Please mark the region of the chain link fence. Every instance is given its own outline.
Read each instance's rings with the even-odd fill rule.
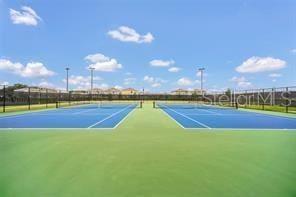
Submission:
[[[142,94],[124,95],[119,93],[115,94],[97,94],[99,93],[92,94],[85,92],[78,92],[72,91],[68,92],[38,87],[28,87],[17,89],[15,89],[11,86],[6,86],[2,85],[0,88],[0,112],[8,112],[21,111],[61,107],[82,104],[90,103],[98,101],[114,101],[118,100],[127,101],[139,101],[144,100],[165,101],[172,102],[176,101],[191,102],[199,102],[209,104],[228,106],[251,109],[276,111],[290,113],[296,113],[296,87],[289,87],[271,88],[263,89],[227,91],[223,92],[209,92],[202,94],[177,95],[167,94]]]
[[[281,87],[279,88],[273,88],[259,89],[239,91],[235,91],[233,92],[233,96],[234,100],[238,103],[238,106],[243,108],[258,109],[263,110],[276,111],[289,113],[296,113],[296,87]]]

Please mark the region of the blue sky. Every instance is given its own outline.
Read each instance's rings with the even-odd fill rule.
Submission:
[[[110,1],[88,0],[66,1],[50,0],[46,1],[32,0],[0,0],[0,83],[21,83],[59,88],[65,88],[65,67],[70,67],[70,89],[85,89],[90,87],[90,71],[86,68],[90,66],[95,67],[95,86],[103,88],[116,86],[120,88],[131,87],[139,89],[143,87],[152,92],[167,92],[176,88],[193,89],[200,87],[200,77],[197,71],[199,67],[205,67],[205,80],[204,85],[207,90],[222,90],[226,88],[244,89],[268,87],[291,86],[296,85],[296,0],[271,0],[267,1],[235,0],[216,1],[212,0],[180,1]]]

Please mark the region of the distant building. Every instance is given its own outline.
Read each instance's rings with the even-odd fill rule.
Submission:
[[[136,89],[132,88],[127,88],[125,89],[124,89],[120,91],[122,95],[134,95],[138,93],[138,91]]]
[[[106,90],[105,89],[104,94],[118,95],[122,92],[118,89],[114,88],[110,88]]]
[[[178,89],[173,91],[172,90],[171,94],[176,95],[202,95],[202,92],[205,94],[205,91],[204,90],[202,91],[199,89],[191,90],[179,89]]]
[[[171,94],[176,95],[192,95],[192,92],[188,90],[182,89],[179,89],[172,91]]]
[[[74,90],[70,91],[71,93],[72,94],[82,94],[80,95],[90,94],[90,91],[86,90]]]
[[[14,93],[30,93],[28,92],[33,93],[58,93],[58,91],[54,89],[41,87],[25,87],[27,88],[22,88],[14,90]]]
[[[104,94],[104,90],[99,88],[94,88],[92,91],[93,94]]]
[[[204,95],[206,92],[204,89],[203,91],[199,89],[194,89],[192,92],[191,90],[192,94],[198,95],[202,95],[202,91]]]

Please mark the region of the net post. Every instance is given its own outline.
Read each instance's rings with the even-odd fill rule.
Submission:
[[[153,101],[153,108],[156,108],[155,101]]]
[[[56,101],[56,108],[60,108],[58,106],[58,103],[60,102]]]
[[[140,106],[138,107],[142,108],[143,104],[142,103],[144,102],[140,101]]]

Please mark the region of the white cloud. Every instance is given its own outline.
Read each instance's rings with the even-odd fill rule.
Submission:
[[[201,71],[197,71],[196,75],[197,77],[201,77]],[[203,77],[207,76],[207,73],[203,72]]]
[[[125,75],[130,76],[133,74],[130,72],[126,72]]]
[[[200,82],[199,80],[194,80],[194,81],[188,78],[184,77],[183,77],[179,79],[178,79],[176,84],[180,86],[193,86],[201,83]]]
[[[94,86],[95,88],[106,89],[110,86],[109,85],[105,83],[101,83],[103,84],[95,84]]]
[[[147,76],[144,76],[143,80],[148,83],[151,84],[151,87],[155,87],[154,88],[162,86],[162,84],[167,82],[167,81],[161,78],[156,78],[151,76],[145,75]]]
[[[150,65],[156,67],[168,67],[174,64],[175,62],[172,60],[164,60],[156,59],[151,61],[150,60]]]
[[[126,26],[121,26],[116,30],[112,30],[108,32],[108,35],[115,39],[119,40],[123,42],[127,42],[144,43],[149,43],[153,41],[154,39],[153,35],[149,32],[145,35],[141,35],[131,28]]]
[[[88,67],[88,68],[91,67],[96,69],[94,70],[108,72],[113,72],[117,70],[122,68],[122,65],[118,63],[116,59],[112,58],[110,58],[102,54],[98,53],[96,54],[92,54],[85,57],[85,61],[86,60],[90,62],[90,64]]]
[[[278,70],[283,68],[286,66],[286,62],[283,60],[270,57],[255,57],[255,56],[248,59],[239,66],[236,69],[237,72],[244,73],[253,73],[271,71]]]
[[[37,84],[34,83],[31,85],[45,88],[49,88],[59,90],[66,90],[66,87],[60,87],[54,84],[49,82],[44,79],[41,79],[41,82]]]
[[[296,53],[296,47],[295,49],[291,49],[290,52],[292,53]]]
[[[39,83],[38,86],[40,87],[51,88],[55,88],[55,85],[46,81],[43,81]]]
[[[36,26],[38,23],[38,21],[42,21],[42,20],[33,9],[27,6],[22,6],[21,9],[23,11],[19,11],[12,9],[10,9],[10,17],[13,23],[16,24],[20,24]]]
[[[244,87],[242,88],[248,87],[252,85],[252,83],[248,81],[245,77],[241,76],[243,77],[237,77],[235,76],[231,78],[230,81],[237,83],[238,87]]]
[[[150,86],[155,88],[158,87],[159,87],[163,84],[158,83],[154,83]]]
[[[24,67],[23,68],[20,74],[21,76],[26,77],[45,77],[54,75],[54,72],[47,69],[42,63],[38,62],[32,62],[30,63],[26,63],[28,64]]]
[[[143,80],[149,83],[153,83],[154,82],[154,78],[150,76],[146,75],[147,76],[144,76]]]
[[[52,76],[55,74],[54,72],[47,69],[43,64],[44,63],[36,62],[30,62],[28,63],[24,66],[23,64],[19,63],[18,62],[14,63],[9,60],[5,59],[0,59],[0,70],[5,70],[13,73],[20,76],[25,77],[29,77],[27,78],[34,77],[45,77]]]
[[[172,67],[167,70],[170,72],[179,72],[180,70],[180,68],[176,67]]]
[[[118,85],[115,86],[113,87],[120,90],[124,88],[123,87]]]
[[[134,78],[130,77],[132,78],[125,78],[124,81],[124,85],[128,85],[133,84],[136,82],[136,78]]]
[[[274,73],[267,75],[272,78],[277,78],[282,77],[282,74]]]
[[[0,89],[4,87],[1,87],[5,85],[6,86],[10,85],[9,84],[9,82],[5,81],[0,81]]]
[[[83,76],[77,75],[79,76],[73,75],[71,75],[68,80],[69,84],[69,85],[73,85],[74,86],[78,89],[90,89],[91,85],[91,77],[89,76]],[[99,77],[94,77],[93,79],[94,81],[101,80],[101,78]],[[64,84],[65,83],[67,82],[66,79],[63,79]],[[94,83],[93,85],[94,87],[98,85]]]

